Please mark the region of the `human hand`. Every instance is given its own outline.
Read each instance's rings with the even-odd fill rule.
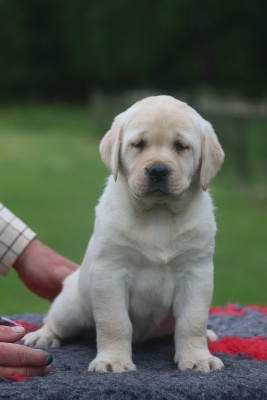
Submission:
[[[22,338],[26,333],[23,327],[17,326],[12,327],[8,326],[0,325],[0,377],[8,377],[13,375],[33,377],[34,376],[43,376],[51,371],[51,364],[53,360],[52,355],[44,351],[38,349],[34,349],[13,343]]]
[[[78,268],[78,265],[59,254],[35,238],[26,248],[14,264],[14,266],[21,280],[29,290],[41,297],[51,301],[58,295],[61,290],[63,280],[70,274]]]

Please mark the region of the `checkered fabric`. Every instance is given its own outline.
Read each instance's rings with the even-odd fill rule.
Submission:
[[[36,234],[2,204],[0,202],[0,274],[5,276],[10,268],[28,245],[36,236]]]

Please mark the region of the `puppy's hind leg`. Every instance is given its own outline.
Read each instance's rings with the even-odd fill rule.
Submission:
[[[85,315],[80,305],[78,287],[79,272],[78,270],[65,279],[62,292],[58,296],[53,303],[46,318],[44,326],[34,332],[27,334],[24,338],[24,344],[33,347],[60,347],[62,339],[66,339],[71,337],[78,333],[85,327],[89,328],[93,323],[93,319],[91,315]]]
[[[49,347],[56,348],[61,346],[61,343],[59,339],[54,333],[51,329],[48,322],[46,322],[43,327],[42,327],[36,331],[26,334],[24,338],[23,339],[24,344],[31,347],[47,348]]]

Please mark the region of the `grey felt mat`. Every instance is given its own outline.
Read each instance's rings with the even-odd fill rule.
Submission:
[[[0,399],[47,400],[53,400],[80,399],[85,400],[94,399],[99,400],[108,399],[119,400],[123,399],[154,400],[204,400],[209,399],[242,400],[267,399],[267,363],[251,359],[244,355],[232,356],[224,354],[219,355],[225,364],[225,369],[207,374],[190,371],[180,372],[173,363],[174,344],[172,336],[167,338],[143,344],[133,348],[133,359],[137,367],[137,371],[123,374],[102,373],[87,373],[88,363],[96,356],[95,340],[78,339],[66,344],[60,349],[51,349],[54,358],[53,369],[48,376],[41,378],[32,378],[28,381],[14,382],[0,378]],[[210,315],[209,327],[215,330],[219,337],[230,336],[236,336],[250,338],[264,334],[267,324],[267,316],[258,311],[247,309],[244,316],[228,315]],[[21,320],[36,324],[41,324],[41,317],[34,315],[18,316]]]

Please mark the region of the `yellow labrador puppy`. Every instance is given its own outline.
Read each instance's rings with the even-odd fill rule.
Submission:
[[[101,141],[100,152],[103,161],[112,174],[97,207],[94,233],[90,241],[81,268],[65,280],[63,290],[53,303],[44,326],[37,331],[25,336],[25,345],[43,347],[60,345],[60,340],[71,337],[84,328],[96,328],[98,356],[89,364],[89,371],[111,371],[119,373],[137,369],[132,361],[132,340],[139,341],[160,334],[163,322],[172,310],[175,323],[175,361],[180,369],[194,369],[207,372],[224,367],[222,361],[210,354],[207,345],[207,335],[216,338],[214,333],[206,331],[209,310],[213,289],[213,257],[216,226],[211,198],[206,189],[223,164],[224,154],[211,125],[188,105],[169,96],[155,96],[139,101],[126,111],[116,117],[111,128]]]

